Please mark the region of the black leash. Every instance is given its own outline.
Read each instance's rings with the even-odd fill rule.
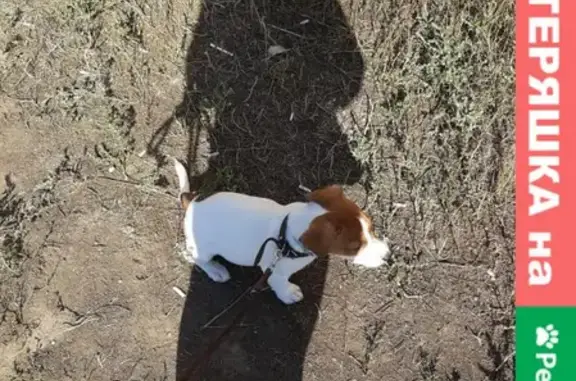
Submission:
[[[258,251],[254,263],[254,267],[259,265],[268,243],[274,242],[278,248],[277,257],[258,280],[241,294],[221,312],[215,316],[201,328],[206,328],[222,316],[241,301],[246,299],[250,302],[255,299],[251,297],[264,289],[277,261],[283,258],[300,258],[311,255],[310,253],[302,252],[295,250],[291,246],[286,238],[286,234],[288,222],[288,214],[283,220],[280,227],[278,238],[269,237],[263,242]],[[199,379],[202,367],[207,364],[213,354],[218,348],[222,342],[232,331],[245,314],[249,303],[237,313],[233,319],[210,344],[206,350],[192,365],[181,380],[192,381]]]

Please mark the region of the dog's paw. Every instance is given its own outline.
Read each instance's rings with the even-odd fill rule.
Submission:
[[[231,278],[230,274],[226,268],[222,264],[212,261],[202,264],[203,265],[198,264],[211,279],[216,282],[222,283],[226,282]]]
[[[298,302],[303,299],[303,295],[302,291],[300,287],[292,283],[288,283],[285,288],[279,291],[275,291],[279,299],[286,304],[293,304]]]

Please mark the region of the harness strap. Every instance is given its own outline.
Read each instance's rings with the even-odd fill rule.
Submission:
[[[298,251],[291,247],[286,237],[286,233],[288,224],[288,219],[289,215],[286,215],[283,220],[280,227],[279,233],[277,238],[270,237],[265,240],[260,247],[255,257],[254,266],[258,266],[262,258],[266,247],[269,242],[274,242],[276,245],[282,258],[300,258],[305,257],[310,255],[309,253],[303,252]]]

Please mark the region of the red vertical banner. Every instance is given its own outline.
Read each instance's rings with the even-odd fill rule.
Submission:
[[[517,86],[516,109],[516,174],[516,305],[521,306],[576,306],[576,221],[571,221],[576,215],[576,19],[576,0],[517,0],[517,30],[516,75]]]

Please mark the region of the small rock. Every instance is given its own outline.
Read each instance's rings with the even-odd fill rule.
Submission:
[[[288,51],[289,50],[279,45],[272,45],[274,46],[270,46],[268,50],[268,56],[271,57],[284,53]]]

